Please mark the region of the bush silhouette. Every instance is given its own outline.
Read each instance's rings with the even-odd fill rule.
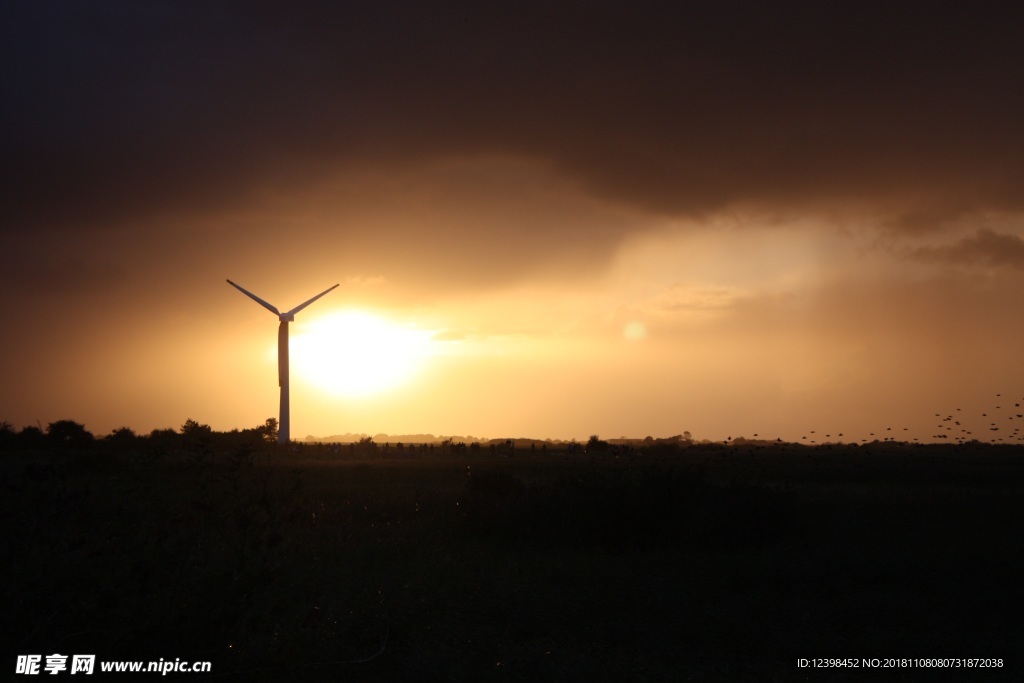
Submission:
[[[85,429],[84,425],[75,422],[71,420],[59,420],[48,425],[47,430],[47,437],[52,444],[59,448],[77,450],[91,446],[94,440],[93,435]]]

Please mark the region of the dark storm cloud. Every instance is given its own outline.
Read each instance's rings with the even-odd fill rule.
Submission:
[[[342,167],[403,164],[442,155],[513,154],[542,159],[604,197],[655,212],[698,214],[740,202],[758,205],[884,204],[890,214],[940,215],[982,208],[1021,209],[1024,202],[1024,41],[1019,40],[1020,12],[1008,3],[784,3],[737,2],[607,3],[337,3],[124,2],[5,3],[0,24],[3,63],[2,218],[5,230],[123,222],[154,212],[198,211],[240,204],[258,187],[289,191]]]

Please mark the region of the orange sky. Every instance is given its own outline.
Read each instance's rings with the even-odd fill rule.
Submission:
[[[696,438],[869,436],[930,439],[958,406],[980,438],[1024,396],[1024,128],[1024,50],[1014,32],[1019,18],[979,6],[887,9],[884,18],[860,6],[766,8],[754,3],[604,5],[565,3],[499,11],[466,2],[430,13],[409,2],[362,9],[315,2],[285,13],[267,5],[122,3],[96,8],[66,3],[1,9],[5,100],[0,276],[10,312],[0,346],[7,362],[0,417],[16,427],[73,418],[98,435],[125,424],[141,433],[195,419],[219,429],[254,426],[277,413],[275,318],[225,283],[228,277],[285,310],[338,282],[341,286],[300,314],[292,326],[292,434],[417,433],[558,438],[670,436],[688,429]],[[357,344],[354,310],[392,324],[370,347]],[[346,395],[343,384],[377,362],[387,364],[361,381],[376,394]]]

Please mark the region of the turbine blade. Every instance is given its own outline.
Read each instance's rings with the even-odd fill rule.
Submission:
[[[228,279],[227,282],[246,295],[276,315],[280,316],[280,313],[277,308],[265,301]]]
[[[294,308],[289,311],[284,315],[288,316],[293,316],[300,311],[315,301],[339,286],[340,283],[331,287]]]

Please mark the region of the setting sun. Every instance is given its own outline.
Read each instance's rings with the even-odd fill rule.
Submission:
[[[405,326],[362,311],[345,311],[316,319],[296,330],[291,342],[291,362],[296,374],[326,392],[340,396],[364,396],[379,393],[399,386],[411,379],[420,368],[428,352],[432,333],[412,326]]]

